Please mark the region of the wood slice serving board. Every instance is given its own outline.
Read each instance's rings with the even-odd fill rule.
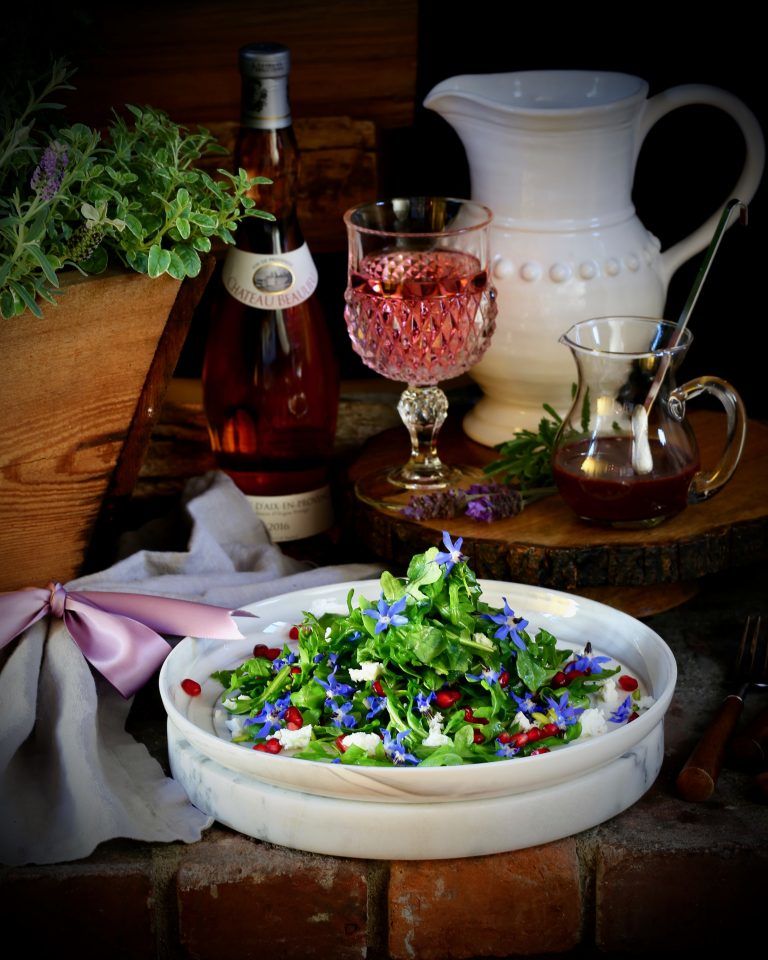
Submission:
[[[519,582],[581,593],[618,607],[639,617],[679,604],[696,590],[695,581],[705,575],[768,558],[768,425],[750,421],[745,449],[734,477],[720,494],[651,529],[621,530],[589,524],[578,519],[557,494],[533,504],[516,517],[488,524],[466,519],[414,521],[371,507],[350,496],[350,505],[358,536],[379,556],[403,568],[413,554],[439,543],[442,529],[464,538],[463,552],[471,557],[474,571],[481,577]],[[348,472],[352,481],[383,465],[404,461],[408,455],[405,429],[386,431],[371,440]],[[689,415],[699,443],[704,468],[714,466],[723,444],[726,418],[717,412],[697,411]],[[456,427],[441,440],[440,450],[444,460],[482,466],[496,458],[496,452],[471,441]]]

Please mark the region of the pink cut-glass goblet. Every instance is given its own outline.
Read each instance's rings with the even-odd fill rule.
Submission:
[[[495,328],[495,291],[489,280],[489,227],[493,216],[489,208],[468,200],[417,197],[386,200],[357,206],[345,214],[349,245],[349,261],[345,316],[353,347],[367,365],[386,378],[407,383],[397,408],[411,437],[411,456],[407,462],[358,480],[357,493],[366,500],[398,509],[404,491],[432,491],[476,481],[477,472],[465,467],[443,464],[437,453],[437,434],[447,415],[448,401],[438,382],[461,375],[480,360]]]

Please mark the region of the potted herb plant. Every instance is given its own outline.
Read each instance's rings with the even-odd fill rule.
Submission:
[[[256,210],[247,194],[254,182],[242,171],[215,179],[195,164],[206,155],[225,152],[205,130],[190,133],[153,108],[128,107],[129,119],[117,115],[103,134],[80,123],[42,127],[52,93],[69,87],[70,69],[57,61],[43,82],[4,92],[0,104],[0,354],[4,363],[0,393],[0,590],[36,583],[45,578],[69,579],[79,569],[105,494],[129,493],[138,472],[144,445],[184,339],[191,315],[213,265],[212,242],[231,243],[238,221],[246,216],[271,216]]]

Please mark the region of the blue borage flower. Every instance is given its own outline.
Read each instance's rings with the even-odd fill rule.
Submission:
[[[503,612],[495,615],[487,614],[482,614],[482,619],[486,619],[499,625],[499,629],[495,632],[494,637],[497,639],[502,639],[509,638],[520,650],[525,651],[526,647],[524,641],[519,635],[519,631],[524,630],[530,622],[521,617],[516,617],[513,610],[509,606],[507,599],[503,597],[504,607]]]
[[[516,703],[520,711],[529,716],[534,712],[541,709],[540,705],[533,699],[534,695],[533,693],[526,691],[523,697],[518,697],[514,692],[510,690],[510,696]]]
[[[430,711],[430,705],[435,699],[435,691],[431,691],[426,695],[420,692],[415,699],[415,706],[419,713],[424,714]]]
[[[408,735],[409,731],[401,731],[393,739],[388,729],[384,729],[384,751],[391,761],[395,764],[400,764],[409,763],[415,765],[421,763],[414,755],[407,752],[405,747],[402,742],[404,738]]]
[[[294,652],[291,652],[284,658],[277,658],[272,663],[272,668],[275,672],[279,672],[284,666],[294,664],[298,658]]]
[[[363,699],[364,706],[368,708],[369,711],[366,715],[366,720],[371,720],[379,713],[383,711],[387,705],[387,698],[371,695]]]
[[[514,746],[508,743],[502,743],[498,738],[496,742],[499,747],[495,752],[496,755],[505,758],[512,758],[518,753],[520,748]]]
[[[346,702],[339,705],[334,702],[332,709],[332,717],[331,721],[334,726],[341,728],[354,728],[357,724],[357,720],[351,713],[353,706],[351,702]]]
[[[609,722],[617,724],[627,721],[632,711],[632,700],[631,695],[628,695],[624,701],[619,706],[616,710],[608,719]]]
[[[490,686],[497,683],[501,674],[501,670],[495,671],[490,668],[483,667],[479,675],[469,674],[470,673],[465,674],[466,679],[475,682],[485,681]]]
[[[350,642],[355,642],[361,638],[362,634],[360,631],[356,630],[349,635],[345,639]]]
[[[443,531],[443,543],[447,552],[439,552],[434,558],[434,562],[440,565],[444,565],[446,574],[450,573],[456,563],[467,559],[461,552],[461,548],[463,541],[462,537],[457,538],[456,543],[452,542],[450,535],[447,531]]]
[[[386,630],[391,626],[401,626],[408,623],[408,618],[401,614],[405,610],[407,599],[405,595],[391,604],[388,604],[382,592],[381,598],[378,603],[377,609],[367,609],[363,611],[364,614],[378,620],[375,629],[375,633],[378,634]]]
[[[566,664],[564,671],[566,674],[576,670],[595,675],[602,673],[602,669],[601,664],[610,662],[612,658],[605,656],[599,656],[591,657],[587,655],[580,655],[577,659]]]
[[[347,695],[353,691],[353,687],[349,685],[341,683],[335,678],[335,669],[328,677],[327,682],[318,677],[314,677],[314,680],[326,690],[326,699],[330,699]]]
[[[584,708],[568,706],[568,701],[569,695],[567,690],[561,696],[559,701],[549,696],[545,697],[546,701],[550,708],[548,712],[551,719],[561,730],[578,722],[579,715],[583,712]]]
[[[259,714],[244,721],[244,726],[251,726],[259,723],[263,723],[263,725],[256,735],[256,739],[262,739],[281,727],[281,720],[290,703],[290,693],[284,697],[279,699],[273,703],[266,702]]]

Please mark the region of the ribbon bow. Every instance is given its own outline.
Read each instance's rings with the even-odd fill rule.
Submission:
[[[233,614],[251,617],[248,612],[237,610],[233,611],[203,603],[137,594],[99,591],[68,591],[59,582],[50,582],[46,588],[30,588],[0,594],[0,649],[37,621],[50,614],[61,619],[86,659],[126,698],[136,692],[149,678],[170,652],[171,646],[158,634],[187,635],[224,640],[244,638],[231,618]]]

